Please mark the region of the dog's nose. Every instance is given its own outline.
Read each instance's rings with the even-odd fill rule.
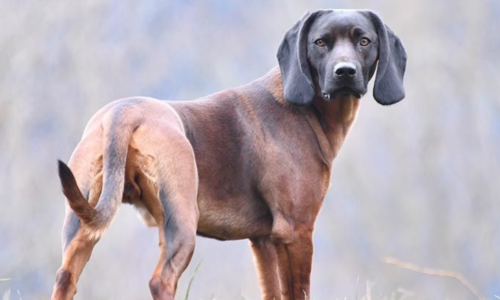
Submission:
[[[355,76],[356,74],[356,68],[354,64],[350,63],[342,62],[343,63],[339,63],[335,66],[334,71],[337,77],[347,78],[351,78]]]

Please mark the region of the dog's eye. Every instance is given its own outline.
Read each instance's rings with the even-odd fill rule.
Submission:
[[[360,41],[360,45],[362,46],[366,46],[370,44],[371,41],[367,38],[362,38]]]
[[[322,47],[324,47],[326,45],[324,41],[321,39],[319,39],[314,42],[317,46]]]

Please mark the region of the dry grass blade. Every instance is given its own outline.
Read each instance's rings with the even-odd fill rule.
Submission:
[[[196,266],[192,276],[188,284],[187,291],[186,290],[185,300],[187,300],[189,299],[189,295],[191,287],[197,272],[202,263],[202,261],[200,261],[197,266]]]
[[[412,263],[406,262],[390,257],[385,257],[382,261],[388,264],[391,264],[401,268],[427,275],[435,276],[444,277],[450,278],[458,281],[472,293],[477,299],[482,300],[487,300],[478,290],[475,286],[470,283],[464,276],[458,273],[446,270],[434,269],[426,268]]]
[[[358,274],[356,281],[355,296],[355,300],[358,300],[358,296],[359,280],[359,276]]]
[[[372,295],[372,285],[368,280],[366,283],[366,299],[368,300],[372,300],[371,293]]]
[[[11,292],[10,287],[8,290],[4,292],[2,299],[3,300],[10,300],[10,296]]]

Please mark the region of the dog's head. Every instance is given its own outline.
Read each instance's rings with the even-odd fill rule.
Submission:
[[[391,105],[403,99],[405,95],[403,84],[403,80],[406,64],[406,53],[399,39],[381,20],[376,14],[370,11],[330,10],[321,10],[312,13],[308,13],[287,32],[278,50],[277,55],[282,76],[284,97],[286,101],[300,105],[309,105],[315,97],[322,97],[327,100],[333,99],[340,95],[348,94],[360,99],[367,91],[367,85],[377,69],[373,95],[377,102],[384,105]]]

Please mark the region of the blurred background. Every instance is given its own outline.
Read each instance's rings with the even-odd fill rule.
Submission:
[[[373,299],[475,299],[457,280],[420,274],[383,263],[383,257],[393,257],[425,267],[448,270],[464,276],[489,300],[500,294],[500,6],[499,0],[346,1],[211,1],[124,1],[0,0],[0,41],[0,280],[0,295],[12,288],[11,299],[48,299],[61,258],[60,233],[64,216],[64,202],[56,173],[56,159],[67,161],[80,138],[86,123],[99,108],[117,98],[139,95],[168,99],[193,99],[227,88],[245,84],[261,76],[277,64],[275,53],[284,34],[305,12],[323,8],[368,8],[374,10],[401,38],[409,57],[405,82],[407,94],[405,101],[390,107],[379,106],[368,94],[363,100],[358,120],[334,165],[332,185],[316,225],[315,250],[312,278],[312,299],[360,299],[367,294],[367,284]],[[150,299],[148,281],[158,259],[157,230],[144,227],[130,206],[123,205],[116,220],[97,247],[81,278],[76,299]],[[178,300],[183,298],[196,265],[201,264],[192,284],[190,299],[261,299],[248,241],[224,242],[198,238],[195,254],[180,283]]]

